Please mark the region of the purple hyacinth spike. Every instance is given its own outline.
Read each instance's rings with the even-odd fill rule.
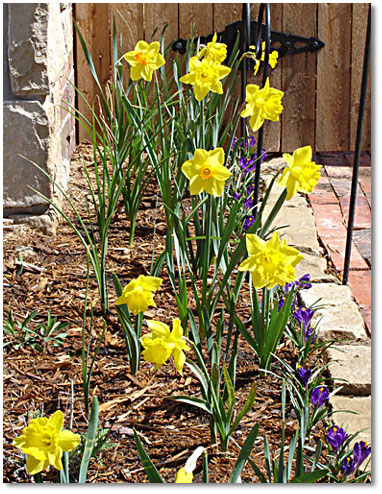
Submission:
[[[297,367],[297,374],[300,381],[302,385],[306,388],[308,384],[309,379],[311,374],[311,370],[310,369],[306,369],[303,367],[299,365]]]
[[[371,447],[369,447],[367,442],[362,441],[355,443],[353,450],[354,457],[355,469],[358,469],[364,460],[370,455],[371,451]]]
[[[293,316],[300,325],[304,324],[304,328],[307,328],[314,314],[314,311],[304,306],[303,306],[293,313]]]
[[[311,395],[311,399],[313,406],[317,406],[318,405],[320,407],[327,403],[329,399],[329,392],[327,387],[325,386],[320,386],[315,388],[314,388]]]
[[[327,440],[329,444],[330,444],[332,448],[334,453],[338,453],[337,452],[348,436],[348,435],[344,430],[343,428],[333,425],[329,430],[327,436]]]
[[[253,216],[246,216],[245,219],[244,224],[243,226],[244,230],[248,230],[253,223],[254,223],[255,219]]]
[[[341,464],[341,472],[344,473],[345,476],[350,475],[355,469],[354,459],[349,456],[345,457],[347,458],[344,458]]]

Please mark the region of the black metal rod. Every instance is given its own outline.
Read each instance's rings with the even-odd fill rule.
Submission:
[[[256,58],[261,57],[262,51],[262,43],[261,39],[262,27],[262,21],[264,9],[265,8],[266,25],[265,40],[265,53],[263,65],[263,75],[262,82],[260,87],[264,87],[266,81],[268,77],[268,66],[270,46],[270,37],[271,33],[270,20],[270,3],[260,4],[259,16],[256,35]],[[264,124],[263,124],[258,131],[256,163],[254,186],[254,215],[257,215],[257,205],[258,201],[261,167],[261,159],[263,146]],[[260,51],[258,51],[260,46]]]
[[[369,5],[368,19],[366,37],[364,57],[360,100],[355,147],[350,200],[347,231],[343,276],[343,285],[346,285],[348,281],[350,265],[352,245],[352,238],[354,223],[355,211],[357,194],[358,174],[359,170],[360,152],[363,122],[366,101],[368,77],[370,50],[370,31],[371,10]]]
[[[250,3],[243,3],[242,12],[242,27],[241,50],[242,54],[248,51],[249,47],[250,39]],[[246,94],[247,70],[248,66],[248,62],[245,56],[242,61],[241,82],[241,103],[243,104],[245,100]],[[242,145],[244,146],[245,141],[246,137],[246,130],[245,119],[241,119],[241,129]]]

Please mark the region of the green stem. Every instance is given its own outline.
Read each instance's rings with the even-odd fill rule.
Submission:
[[[41,472],[40,472],[38,473],[37,473],[33,475],[35,483],[43,483],[41,475]]]

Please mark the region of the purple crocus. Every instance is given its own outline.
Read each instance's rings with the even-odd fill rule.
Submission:
[[[246,149],[249,147],[247,146],[251,147],[255,145],[256,141],[257,140],[253,137],[255,136],[249,136],[248,140],[246,142]]]
[[[314,314],[314,311],[304,306],[303,306],[293,313],[293,316],[297,322],[301,325],[304,324],[304,328],[307,328]]]
[[[238,200],[240,200],[241,196],[240,195],[237,191],[234,191],[234,195],[233,193],[235,199]]]
[[[302,385],[306,388],[308,384],[309,379],[311,374],[311,369],[306,369],[300,365],[298,365],[297,368],[297,374],[300,381]]]
[[[240,167],[243,172],[244,173],[248,173],[254,170],[256,166],[256,158],[246,158],[242,157],[239,161],[240,163]]]
[[[352,456],[346,456],[348,457],[344,458],[341,464],[341,472],[344,473],[345,476],[349,475],[355,470],[355,466],[353,458],[350,457]]]
[[[238,138],[234,137],[232,142],[231,149],[234,149],[235,145],[238,140]]]
[[[249,197],[248,197],[244,203],[245,208],[250,209],[253,207],[254,203],[254,198],[255,197],[251,196]]]
[[[329,392],[327,387],[325,386],[321,386],[314,388],[311,395],[311,400],[314,407],[318,405],[320,407],[327,403],[329,399]]]
[[[371,451],[371,447],[369,447],[367,442],[362,441],[355,443],[353,449],[354,459],[355,469],[358,469],[364,460],[370,455]]]
[[[244,230],[248,230],[253,223],[254,223],[255,219],[253,216],[246,216],[245,219],[244,224],[243,226]]]
[[[294,286],[295,288],[296,282],[292,282],[290,283],[286,283],[284,287],[284,291],[285,293],[289,293]]]
[[[284,304],[286,300],[286,296],[284,296],[280,298],[278,304],[278,311],[279,313]],[[296,301],[295,298],[292,299],[291,310],[293,310],[294,306]]]
[[[316,338],[317,334],[315,333],[314,332],[314,328],[310,326],[305,330],[305,334],[304,337],[305,341],[308,341],[312,334],[313,334],[311,341],[314,342]]]
[[[305,274],[305,275],[299,278],[298,283],[299,288],[304,289],[310,289],[312,286],[311,282],[310,284],[311,278],[310,274]]]
[[[252,184],[248,186],[247,187],[247,194],[250,195],[254,190],[254,185]]]
[[[331,446],[333,450],[334,454],[336,454],[340,447],[344,442],[348,436],[348,435],[344,430],[343,428],[333,425],[329,430],[327,436],[327,440],[328,442]]]

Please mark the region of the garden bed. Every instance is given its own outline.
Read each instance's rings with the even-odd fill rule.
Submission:
[[[251,457],[265,474],[263,437],[267,435],[272,452],[279,450],[281,435],[281,377],[260,374],[256,356],[245,340],[240,337],[237,367],[237,410],[242,409],[252,383],[256,381],[257,389],[255,404],[240,423],[226,453],[211,445],[207,413],[195,407],[170,401],[163,397],[176,394],[200,395],[198,383],[186,367],[182,378],[170,363],[154,372],[152,366],[143,361],[136,376],[131,375],[122,331],[114,309],[114,287],[109,279],[111,300],[105,339],[94,367],[90,393],[99,397],[101,427],[108,430],[107,441],[112,444],[110,449],[101,451],[91,462],[87,481],[97,483],[148,482],[134,442],[133,427],[137,430],[145,448],[167,482],[173,482],[177,471],[196,448],[201,445],[208,447],[210,482],[227,483],[245,438],[257,422],[260,427]],[[4,356],[4,482],[31,482],[25,469],[23,455],[11,443],[20,434],[28,415],[43,414],[48,416],[58,409],[64,410],[66,418],[72,414],[74,432],[85,433],[87,426],[82,390],[81,337],[86,281],[86,255],[77,238],[65,222],[60,223],[56,237],[49,237],[24,225],[7,225],[4,234],[4,318],[12,308],[15,319],[23,319],[27,313],[37,310],[36,322],[45,322],[48,311],[61,322],[68,322],[67,336],[61,346],[45,345],[41,353],[27,346],[16,351],[9,345]],[[141,204],[133,247],[128,247],[128,225],[121,211],[113,221],[110,232],[108,273],[115,272],[124,284],[141,274],[148,274],[152,260],[164,249],[165,218],[159,199],[158,209],[155,181],[149,188]],[[77,150],[71,164],[72,176],[67,193],[82,214],[86,214],[85,205],[88,191],[80,157],[91,163],[92,147],[83,143]],[[145,317],[169,322],[178,315],[170,284],[165,280],[155,296],[157,307],[145,311]],[[294,369],[298,358],[290,340],[284,338],[276,353]],[[91,278],[89,298],[95,304],[94,335],[101,331],[102,323],[96,282]],[[290,438],[297,428],[297,421],[289,401],[286,412],[286,438]],[[249,302],[243,295],[237,308],[239,314],[248,315]],[[326,424],[322,422],[315,429],[310,439],[324,438]],[[247,466],[242,473],[242,482],[254,482],[254,471]],[[197,465],[194,481],[201,482],[201,465]],[[156,220],[155,253],[152,252],[154,225]],[[68,206],[64,203],[64,211],[74,220]],[[277,361],[273,370],[277,373]]]

